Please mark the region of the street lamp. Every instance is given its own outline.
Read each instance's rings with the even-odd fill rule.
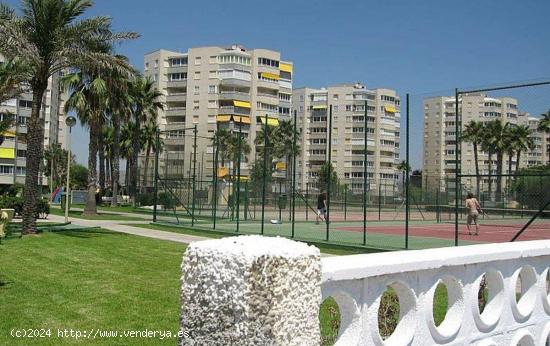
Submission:
[[[67,163],[66,191],[65,206],[65,223],[68,223],[69,208],[70,188],[70,177],[71,155],[71,132],[72,128],[76,123],[76,118],[73,116],[69,116],[65,119],[65,123],[69,131],[67,137],[67,148],[68,152]]]

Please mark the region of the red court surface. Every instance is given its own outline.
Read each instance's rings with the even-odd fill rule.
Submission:
[[[524,225],[525,223],[514,221],[515,222],[501,225],[495,224],[485,225],[481,224],[479,235],[468,235],[468,230],[464,223],[459,224],[459,240],[490,242],[509,242]],[[428,237],[446,239],[455,239],[455,225],[450,223],[409,225],[409,236],[422,237]],[[550,220],[544,220],[544,222],[536,222],[526,229],[516,241],[520,241],[550,239]],[[403,235],[405,231],[405,225],[372,225],[372,223],[367,225],[367,232],[394,235]],[[363,232],[363,226],[344,226],[335,228],[341,230]],[[471,226],[472,232],[476,229]]]

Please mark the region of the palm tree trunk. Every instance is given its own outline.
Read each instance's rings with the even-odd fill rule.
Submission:
[[[502,196],[502,179],[503,159],[504,154],[502,151],[498,151],[500,152],[497,152],[497,170],[496,185],[497,183],[496,190],[496,201],[500,203]]]
[[[40,80],[33,80],[33,100],[31,112],[31,116],[28,120],[27,125],[27,157],[24,196],[24,200],[22,214],[23,219],[22,224],[22,234],[36,234],[37,200],[39,196],[38,178],[40,166],[43,155],[43,146],[44,136],[43,121],[40,117],[40,111],[42,107],[42,103],[43,95],[47,87],[47,77]]]
[[[129,156],[126,160],[125,175],[125,181],[126,193],[129,194],[130,186],[129,188],[130,178],[130,173],[131,165],[130,163],[131,159]]]
[[[518,150],[516,154],[516,165],[515,174],[516,176],[519,172],[520,164],[521,150]]]
[[[106,186],[111,186],[112,188],[111,181],[111,159],[110,155],[106,155],[105,162],[105,182]]]
[[[114,128],[114,140],[112,150],[113,159],[111,164],[112,168],[112,197],[111,206],[116,207],[118,204],[118,188],[120,177],[120,120],[119,115],[114,115],[112,119]]]
[[[151,144],[149,143],[147,147],[145,160],[144,167],[143,180],[142,187],[141,185],[142,190],[146,189],[147,185],[147,181],[149,161],[151,152]]]
[[[136,121],[133,142],[133,159],[130,177],[131,181],[130,190],[130,194],[135,204],[137,197],[137,186],[139,177],[138,166],[138,157],[140,150],[140,121],[139,116],[136,116]]]
[[[476,194],[478,197],[479,199],[480,187],[480,182],[479,169],[478,150],[477,144],[474,140],[473,146],[474,154],[474,159],[476,175]]]
[[[92,118],[89,125],[90,127],[89,156],[88,159],[88,183],[87,190],[88,190],[85,208],[84,209],[83,215],[97,215],[96,197],[97,173],[97,155],[98,151],[97,142],[98,142],[97,133],[98,131],[96,122]]]
[[[105,188],[105,159],[106,161],[105,154],[103,132],[101,128],[98,128],[97,139],[97,145],[99,160],[99,180],[100,192],[100,196],[103,196]]]

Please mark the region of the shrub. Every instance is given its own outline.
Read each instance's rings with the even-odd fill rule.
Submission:
[[[170,209],[174,208],[175,204],[174,202],[175,202],[173,198],[170,194],[165,192],[160,192],[158,198],[158,204],[163,205],[164,207],[164,209]]]
[[[49,202],[45,199],[42,198],[37,201],[37,210],[38,214],[37,217],[40,218],[45,218],[49,215],[50,211],[50,206]]]
[[[3,209],[14,209],[16,215],[20,215],[22,214],[23,206],[23,198],[9,195],[3,195],[1,196],[0,197],[0,208]]]

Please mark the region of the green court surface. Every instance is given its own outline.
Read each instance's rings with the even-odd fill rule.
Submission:
[[[329,243],[387,250],[396,250],[405,249],[405,228],[403,222],[371,222],[367,223],[366,243],[363,243],[363,222],[334,222],[330,223],[327,242],[327,229],[325,223],[315,224],[314,220],[309,222],[296,222],[294,226],[294,239],[323,243]],[[232,235],[245,234],[261,234],[261,223],[257,221],[244,221],[240,222],[237,230],[237,223],[224,221],[216,223],[215,231]],[[408,249],[421,249],[454,246],[454,240],[435,236],[425,236],[409,235]],[[213,231],[213,225],[211,220],[199,220],[192,227],[190,220],[180,219],[180,224],[159,221],[157,224],[168,225],[177,230],[178,227],[206,232]],[[278,224],[272,224],[268,219],[264,225],[264,236],[277,236],[292,237],[292,222],[285,222]],[[479,241],[460,241],[460,245],[466,245],[479,244]],[[417,227],[421,225],[433,225],[433,222],[413,222]],[[369,232],[370,227],[376,228],[376,231]]]

